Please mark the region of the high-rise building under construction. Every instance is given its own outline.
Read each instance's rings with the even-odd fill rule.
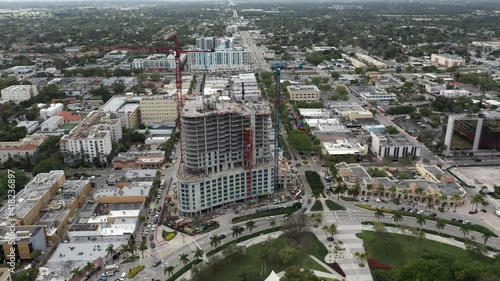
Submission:
[[[249,199],[274,193],[273,174],[273,161],[269,138],[272,134],[271,115],[270,107],[266,102],[244,101],[239,102],[227,97],[220,96],[211,98],[197,97],[187,99],[181,113],[181,139],[182,161],[178,173],[178,194],[179,208],[182,214],[195,214],[225,204]]]

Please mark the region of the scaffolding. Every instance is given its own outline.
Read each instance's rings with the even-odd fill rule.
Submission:
[[[252,198],[252,184],[253,156],[253,130],[249,128],[245,128],[243,132],[244,154],[244,168],[246,172],[247,197]]]

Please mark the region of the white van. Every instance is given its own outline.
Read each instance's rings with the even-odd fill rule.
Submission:
[[[126,279],[127,274],[124,272],[121,274],[120,280],[123,281]]]
[[[500,217],[500,210],[496,210],[498,211],[495,211],[495,214]]]

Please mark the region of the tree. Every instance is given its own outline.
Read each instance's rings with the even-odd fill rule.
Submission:
[[[232,234],[232,236],[238,238],[238,236],[242,234],[243,230],[243,228],[239,226],[236,226],[236,225],[231,228]]]
[[[164,268],[164,274],[167,274],[168,273],[169,278],[172,276],[173,272],[175,269],[175,267],[173,266],[168,266]]]
[[[204,253],[204,252],[201,248],[197,248],[196,251],[193,251],[195,259],[201,259],[203,257]]]
[[[82,276],[83,274],[83,273],[80,268],[81,267],[77,267],[73,268],[70,272],[73,276],[77,278]]]
[[[161,77],[161,75],[159,73],[155,72],[151,74],[150,77],[151,81],[160,81]]]
[[[142,257],[144,260],[144,253],[148,248],[146,244],[146,241],[144,241],[140,244],[139,249],[141,252]]]
[[[420,243],[421,241],[425,239],[425,232],[421,230],[417,233],[416,237],[417,241],[417,249],[419,249]]]
[[[385,225],[383,223],[379,222],[374,222],[373,225],[375,232],[380,233],[385,232],[386,230]]]
[[[189,264],[189,261],[188,254],[181,254],[179,257],[180,262],[184,264],[185,266],[188,262]]]
[[[297,243],[303,238],[305,233],[309,232],[311,227],[311,223],[308,217],[301,212],[293,214],[289,215],[288,219],[282,226],[284,233],[293,239]]]
[[[321,228],[322,232],[323,230],[327,236],[328,236],[328,235],[330,232],[330,227],[326,225],[325,225]]]
[[[435,260],[416,259],[406,264],[396,275],[395,281],[419,280],[420,281],[447,281],[452,280],[451,272],[447,265],[440,262],[441,261]]]
[[[482,245],[486,245],[486,244],[490,237],[492,237],[492,234],[489,232],[484,232],[482,235],[483,240],[484,238],[484,244]]]
[[[9,174],[14,175],[15,175],[15,183],[14,181],[15,191],[17,192],[24,188],[26,184],[30,181],[30,178],[21,170],[14,168],[13,168],[11,173],[8,173],[8,171],[2,171],[0,174],[0,198],[2,198],[7,195],[8,190],[10,189],[9,186]]]
[[[436,228],[438,229],[438,233],[440,237],[441,235],[441,231],[445,228],[446,224],[446,222],[442,219],[437,219],[436,224]]]
[[[266,262],[268,254],[268,252],[267,248],[264,248],[260,250],[259,255],[259,259],[261,262],[262,263],[261,268],[261,272],[260,276],[262,277],[264,272],[266,272]]]
[[[297,129],[293,129],[288,132],[288,136],[287,139],[289,143],[293,146],[300,152],[310,152],[312,149],[311,141],[306,132]]]
[[[477,207],[479,203],[480,205],[484,200],[483,196],[481,194],[477,194],[472,197],[470,203],[471,201],[472,207],[471,212],[477,211]]]
[[[377,208],[375,212],[375,217],[376,217],[379,222],[380,220],[380,218],[384,218],[385,216],[381,208]]]
[[[321,281],[321,279],[314,274],[312,270],[306,269],[302,270],[294,266],[289,268],[285,271],[285,275],[281,278],[280,277],[280,281]]]
[[[252,233],[253,229],[256,228],[255,221],[251,221],[253,220],[249,221],[246,224],[247,229],[251,232],[249,233]]]
[[[459,200],[461,200],[461,196],[458,194],[454,194],[452,198],[454,203],[454,211],[456,211],[457,205]]]
[[[426,224],[426,220],[424,216],[420,214],[418,215],[417,215],[416,219],[418,224],[420,225],[420,230],[421,228],[423,227],[421,226]]]
[[[392,217],[393,220],[396,225],[400,224],[398,223],[402,221],[403,221],[403,217],[401,213],[402,212],[395,212]]]
[[[318,225],[322,223],[323,219],[323,214],[321,213],[312,213],[310,216],[311,221],[315,224],[313,225]]]
[[[215,248],[220,245],[222,240],[220,236],[216,234],[213,234],[210,238],[210,245]]]
[[[106,251],[107,254],[111,257],[113,257],[116,252],[116,250],[114,248],[113,244],[109,244],[105,251]]]
[[[460,227],[460,231],[463,233],[464,237],[465,240],[465,237],[468,233],[469,235],[469,227],[466,225],[462,225]]]
[[[88,274],[90,274],[90,275],[94,273],[95,269],[96,269],[94,263],[89,261],[88,261],[83,270]]]
[[[270,223],[270,225],[273,229],[276,225],[276,221],[275,220],[271,220]]]
[[[337,198],[337,202],[338,204],[341,194],[342,194],[348,190],[346,186],[341,184],[339,184],[335,187],[334,192],[334,193],[338,195]]]
[[[284,265],[286,265],[296,257],[297,251],[296,249],[287,245],[283,248],[279,250],[279,256]]]
[[[127,87],[120,83],[116,83],[116,82],[111,85],[111,88],[115,94],[122,94],[126,88]]]
[[[34,166],[32,173],[34,177],[35,176],[40,173],[47,173],[53,170],[59,170],[64,168],[64,164],[63,163],[60,159],[54,158],[49,158],[47,159],[41,161],[41,162]]]

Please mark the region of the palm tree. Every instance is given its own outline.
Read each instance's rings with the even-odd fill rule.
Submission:
[[[74,277],[78,277],[77,278],[82,276],[83,274],[83,273],[80,268],[81,267],[75,267],[77,268],[73,268],[70,272]]]
[[[428,195],[427,198],[427,204],[426,208],[429,209],[429,210],[434,208],[434,204],[433,200],[434,201],[432,196],[430,195]]]
[[[417,245],[417,249],[419,249],[420,243],[421,241],[425,239],[425,232],[420,230],[417,234],[416,237],[418,243]]]
[[[127,254],[129,251],[129,246],[128,244],[124,244],[123,246],[122,244],[123,253],[125,253],[125,257],[129,256]]]
[[[252,231],[255,227],[256,228],[255,222],[251,220],[252,221],[248,221],[246,224],[247,229],[252,233]]]
[[[418,224],[420,225],[420,230],[421,228],[423,227],[421,226],[426,224],[426,220],[424,216],[420,214],[418,215],[417,215],[416,219]]]
[[[94,273],[95,269],[95,267],[94,263],[88,261],[83,270],[88,274],[90,275]]]
[[[409,189],[405,188],[402,190],[403,198],[404,199],[406,200],[407,199],[408,191],[408,190]]]
[[[168,272],[169,277],[169,279],[172,275],[175,268],[174,266],[167,266],[169,267],[165,267],[164,270],[164,274],[167,274]]]
[[[379,219],[385,217],[385,216],[381,208],[377,208],[375,212],[375,217],[376,217],[379,222],[381,220]]]
[[[442,219],[437,219],[436,224],[436,228],[438,229],[438,233],[440,237],[441,235],[441,231],[445,228],[446,224],[446,222]]]
[[[484,232],[482,235],[483,240],[484,238],[484,244],[482,245],[486,245],[486,244],[490,237],[492,237],[492,234],[489,232]]]
[[[134,244],[133,244],[129,246],[128,251],[130,253],[133,255],[134,255],[136,250],[137,250],[137,246]]]
[[[378,192],[378,197],[381,198],[385,195],[385,187],[382,185],[381,185],[377,188]]]
[[[242,234],[243,228],[239,226],[236,226],[236,225],[231,228],[232,234],[232,236],[238,238],[238,236]]]
[[[220,245],[221,244],[221,240],[222,240],[217,234],[213,234],[210,238],[210,245],[215,248],[216,247]]]
[[[197,248],[196,251],[193,251],[195,259],[199,259],[203,258],[204,252],[201,248]]]
[[[263,275],[266,271],[266,261],[268,253],[268,252],[267,248],[263,248],[259,253],[259,259],[262,263],[261,268],[261,278]]]
[[[109,244],[105,251],[111,256],[113,256],[116,252],[114,248],[113,244]]]
[[[466,275],[465,271],[461,270],[462,271],[456,271],[454,272],[454,276],[456,281],[461,281],[465,280],[466,276]]]
[[[315,224],[319,224],[318,225],[322,223],[323,218],[323,214],[321,213],[314,213],[310,215],[310,216],[311,222],[312,220]]]
[[[477,194],[472,197],[470,203],[471,201],[472,207],[471,212],[473,212],[477,210],[477,205],[484,201],[484,199],[482,195],[481,194]]]
[[[347,189],[344,185],[340,184],[336,186],[334,190],[334,193],[338,195],[337,198],[337,203],[338,203],[341,196],[341,194],[343,194]]]
[[[270,225],[273,229],[276,225],[276,221],[275,220],[271,220],[270,223]]]
[[[330,227],[326,225],[324,225],[321,230],[324,231],[327,236],[328,236],[328,235],[330,232]]]
[[[391,193],[391,197],[394,198],[395,198],[395,196],[397,192],[397,187],[395,186],[391,186],[389,189],[389,190]]]
[[[462,225],[460,228],[460,230],[463,234],[464,236],[464,240],[465,238],[465,236],[469,233],[469,229],[467,225]]]
[[[444,206],[447,202],[448,198],[449,197],[443,194],[441,194],[440,197],[440,203],[441,207],[445,207]]]
[[[179,257],[181,264],[182,262],[185,266],[189,261],[188,254],[181,254]]]
[[[416,195],[418,195],[419,199],[419,201],[421,201],[422,193],[423,193],[423,189],[420,187],[419,187],[415,189]]]
[[[403,217],[401,213],[402,212],[395,212],[392,216],[392,218],[396,225],[398,225],[399,222],[403,221]]]
[[[334,223],[332,223],[329,227],[329,232],[332,237],[335,235],[336,235],[340,232],[338,232],[338,228],[336,224]]]
[[[369,253],[365,252],[363,253],[359,252],[355,252],[357,253],[354,253],[354,256],[359,260],[357,261],[361,264],[364,264],[370,257]]]
[[[139,247],[139,249],[141,252],[142,257],[144,260],[144,250],[145,252],[148,248],[146,244],[146,241],[145,241],[141,243]]]
[[[457,205],[459,200],[461,200],[461,198],[459,194],[454,194],[452,198],[454,203],[454,212],[456,211]]]

